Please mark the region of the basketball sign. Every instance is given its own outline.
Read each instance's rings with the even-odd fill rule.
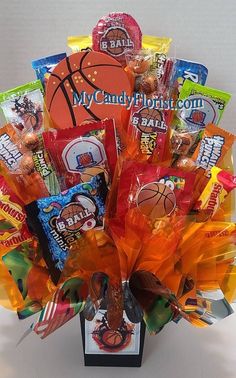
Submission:
[[[89,51],[84,51],[73,54],[59,62],[49,77],[46,88],[46,105],[52,120],[58,128],[66,128],[78,126],[83,122],[87,120],[93,120],[98,121],[106,118],[115,120],[118,124],[126,117],[125,114],[129,112],[123,105],[115,103],[105,103],[104,98],[105,94],[120,96],[124,92],[130,96],[132,92],[128,76],[118,61],[104,53]]]
[[[62,158],[68,172],[78,172],[86,168],[92,167],[103,163],[106,159],[105,151],[102,143],[98,141],[98,139],[94,137],[85,137],[81,138],[77,138],[68,143],[64,149],[62,153]]]

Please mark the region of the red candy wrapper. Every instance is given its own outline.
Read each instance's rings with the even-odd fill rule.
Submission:
[[[152,220],[159,219],[177,212],[179,216],[187,213],[189,209],[195,178],[195,174],[191,173],[187,173],[176,169],[163,167],[146,163],[139,163],[132,161],[128,161],[123,164],[118,191],[117,202],[117,217],[125,215],[128,209],[135,207],[139,207],[140,211]]]
[[[155,162],[162,161],[163,157],[164,151],[167,135],[167,122],[166,117],[164,112],[158,109],[154,108],[150,108],[141,104],[137,105],[134,104],[131,110],[130,120],[127,132],[127,136],[130,143],[128,143],[127,148],[133,159],[135,155],[136,156],[141,155],[140,158],[144,158],[145,160],[150,159],[155,155]],[[135,151],[130,151],[130,148],[134,148],[135,146]]]
[[[124,13],[115,13],[115,12],[101,18],[93,30],[92,36],[93,44],[93,50],[109,54],[116,59],[124,66],[126,65],[125,53],[129,50],[137,50],[141,48],[141,44],[142,34],[139,26],[132,16]]]
[[[24,204],[11,189],[8,185],[5,180],[1,175],[0,177],[0,216],[2,217],[11,223],[14,227],[18,229],[22,227],[20,226],[25,222],[26,216],[24,209]]]
[[[114,124],[112,120],[105,120],[107,121],[94,122],[82,125],[76,128],[49,131],[43,133],[43,137],[45,145],[56,171],[60,184],[62,190],[67,189],[81,182],[86,182],[99,173],[104,173],[108,183],[109,181],[109,175],[113,176],[117,158],[117,150]]]

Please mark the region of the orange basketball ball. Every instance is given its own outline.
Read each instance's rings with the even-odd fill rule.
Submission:
[[[167,186],[162,183],[153,182],[146,185],[142,187],[138,194],[137,199],[137,204],[142,213],[149,217],[152,220],[158,219],[171,214],[175,208],[176,204],[176,200],[174,192]]]
[[[101,120],[105,118],[112,118],[119,124],[121,121],[121,113],[126,112],[128,118],[128,110],[122,105],[112,104],[108,103],[109,99],[109,94],[118,96],[122,95],[123,91],[128,95],[132,95],[132,88],[127,74],[122,67],[120,63],[113,58],[103,53],[91,51],[84,51],[73,54],[59,62],[49,77],[46,88],[46,105],[52,119],[55,124],[58,128],[67,128],[79,125],[87,119]],[[92,97],[90,104],[87,95]]]
[[[109,347],[113,348],[118,346],[122,343],[123,339],[121,333],[118,331],[110,330],[108,330],[104,332],[103,337],[103,342]]]

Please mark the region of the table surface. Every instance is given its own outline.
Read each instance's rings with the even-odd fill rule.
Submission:
[[[34,79],[34,74],[31,68],[31,60],[65,51],[67,35],[76,35],[89,33],[99,18],[109,12],[118,10],[132,14],[140,24],[144,33],[162,36],[171,36],[174,41],[172,49],[174,56],[204,63],[209,68],[208,85],[233,93],[232,99],[224,114],[221,126],[235,132],[236,110],[235,106],[236,84],[235,68],[236,64],[236,34],[235,30],[236,18],[236,2],[232,0],[223,1],[187,0],[144,0],[117,1],[85,0],[41,0],[37,2],[30,0],[1,0],[0,23],[0,49],[1,53],[0,66],[0,92]],[[20,323],[12,312],[0,308],[0,377],[5,378],[79,378],[126,377],[190,378],[236,378],[236,315],[232,315],[214,326],[204,329],[196,329],[184,321],[167,325],[158,336],[146,336],[142,368],[95,368],[83,367],[82,347],[80,333],[79,317],[74,319],[43,342],[34,334],[29,335],[20,346],[16,347],[16,343],[31,323],[32,318]]]

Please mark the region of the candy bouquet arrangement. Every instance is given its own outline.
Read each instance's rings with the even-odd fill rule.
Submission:
[[[7,122],[0,129],[0,304],[17,312],[19,319],[24,319],[38,312],[39,316],[31,328],[43,339],[78,314],[83,314],[89,336],[96,346],[93,352],[116,353],[131,348],[132,339],[137,333],[137,327],[143,320],[150,334],[156,334],[169,322],[187,321],[198,327],[206,327],[233,313],[231,305],[236,295],[236,227],[232,219],[234,193],[236,179],[232,171],[232,148],[236,137],[223,129],[221,119],[231,94],[205,86],[209,70],[202,64],[171,57],[169,53],[171,38],[143,35],[138,24],[131,16],[124,13],[111,13],[98,21],[90,36],[68,36],[68,45],[72,50],[70,55],[64,53],[31,62],[38,79],[0,94],[0,106]]]

